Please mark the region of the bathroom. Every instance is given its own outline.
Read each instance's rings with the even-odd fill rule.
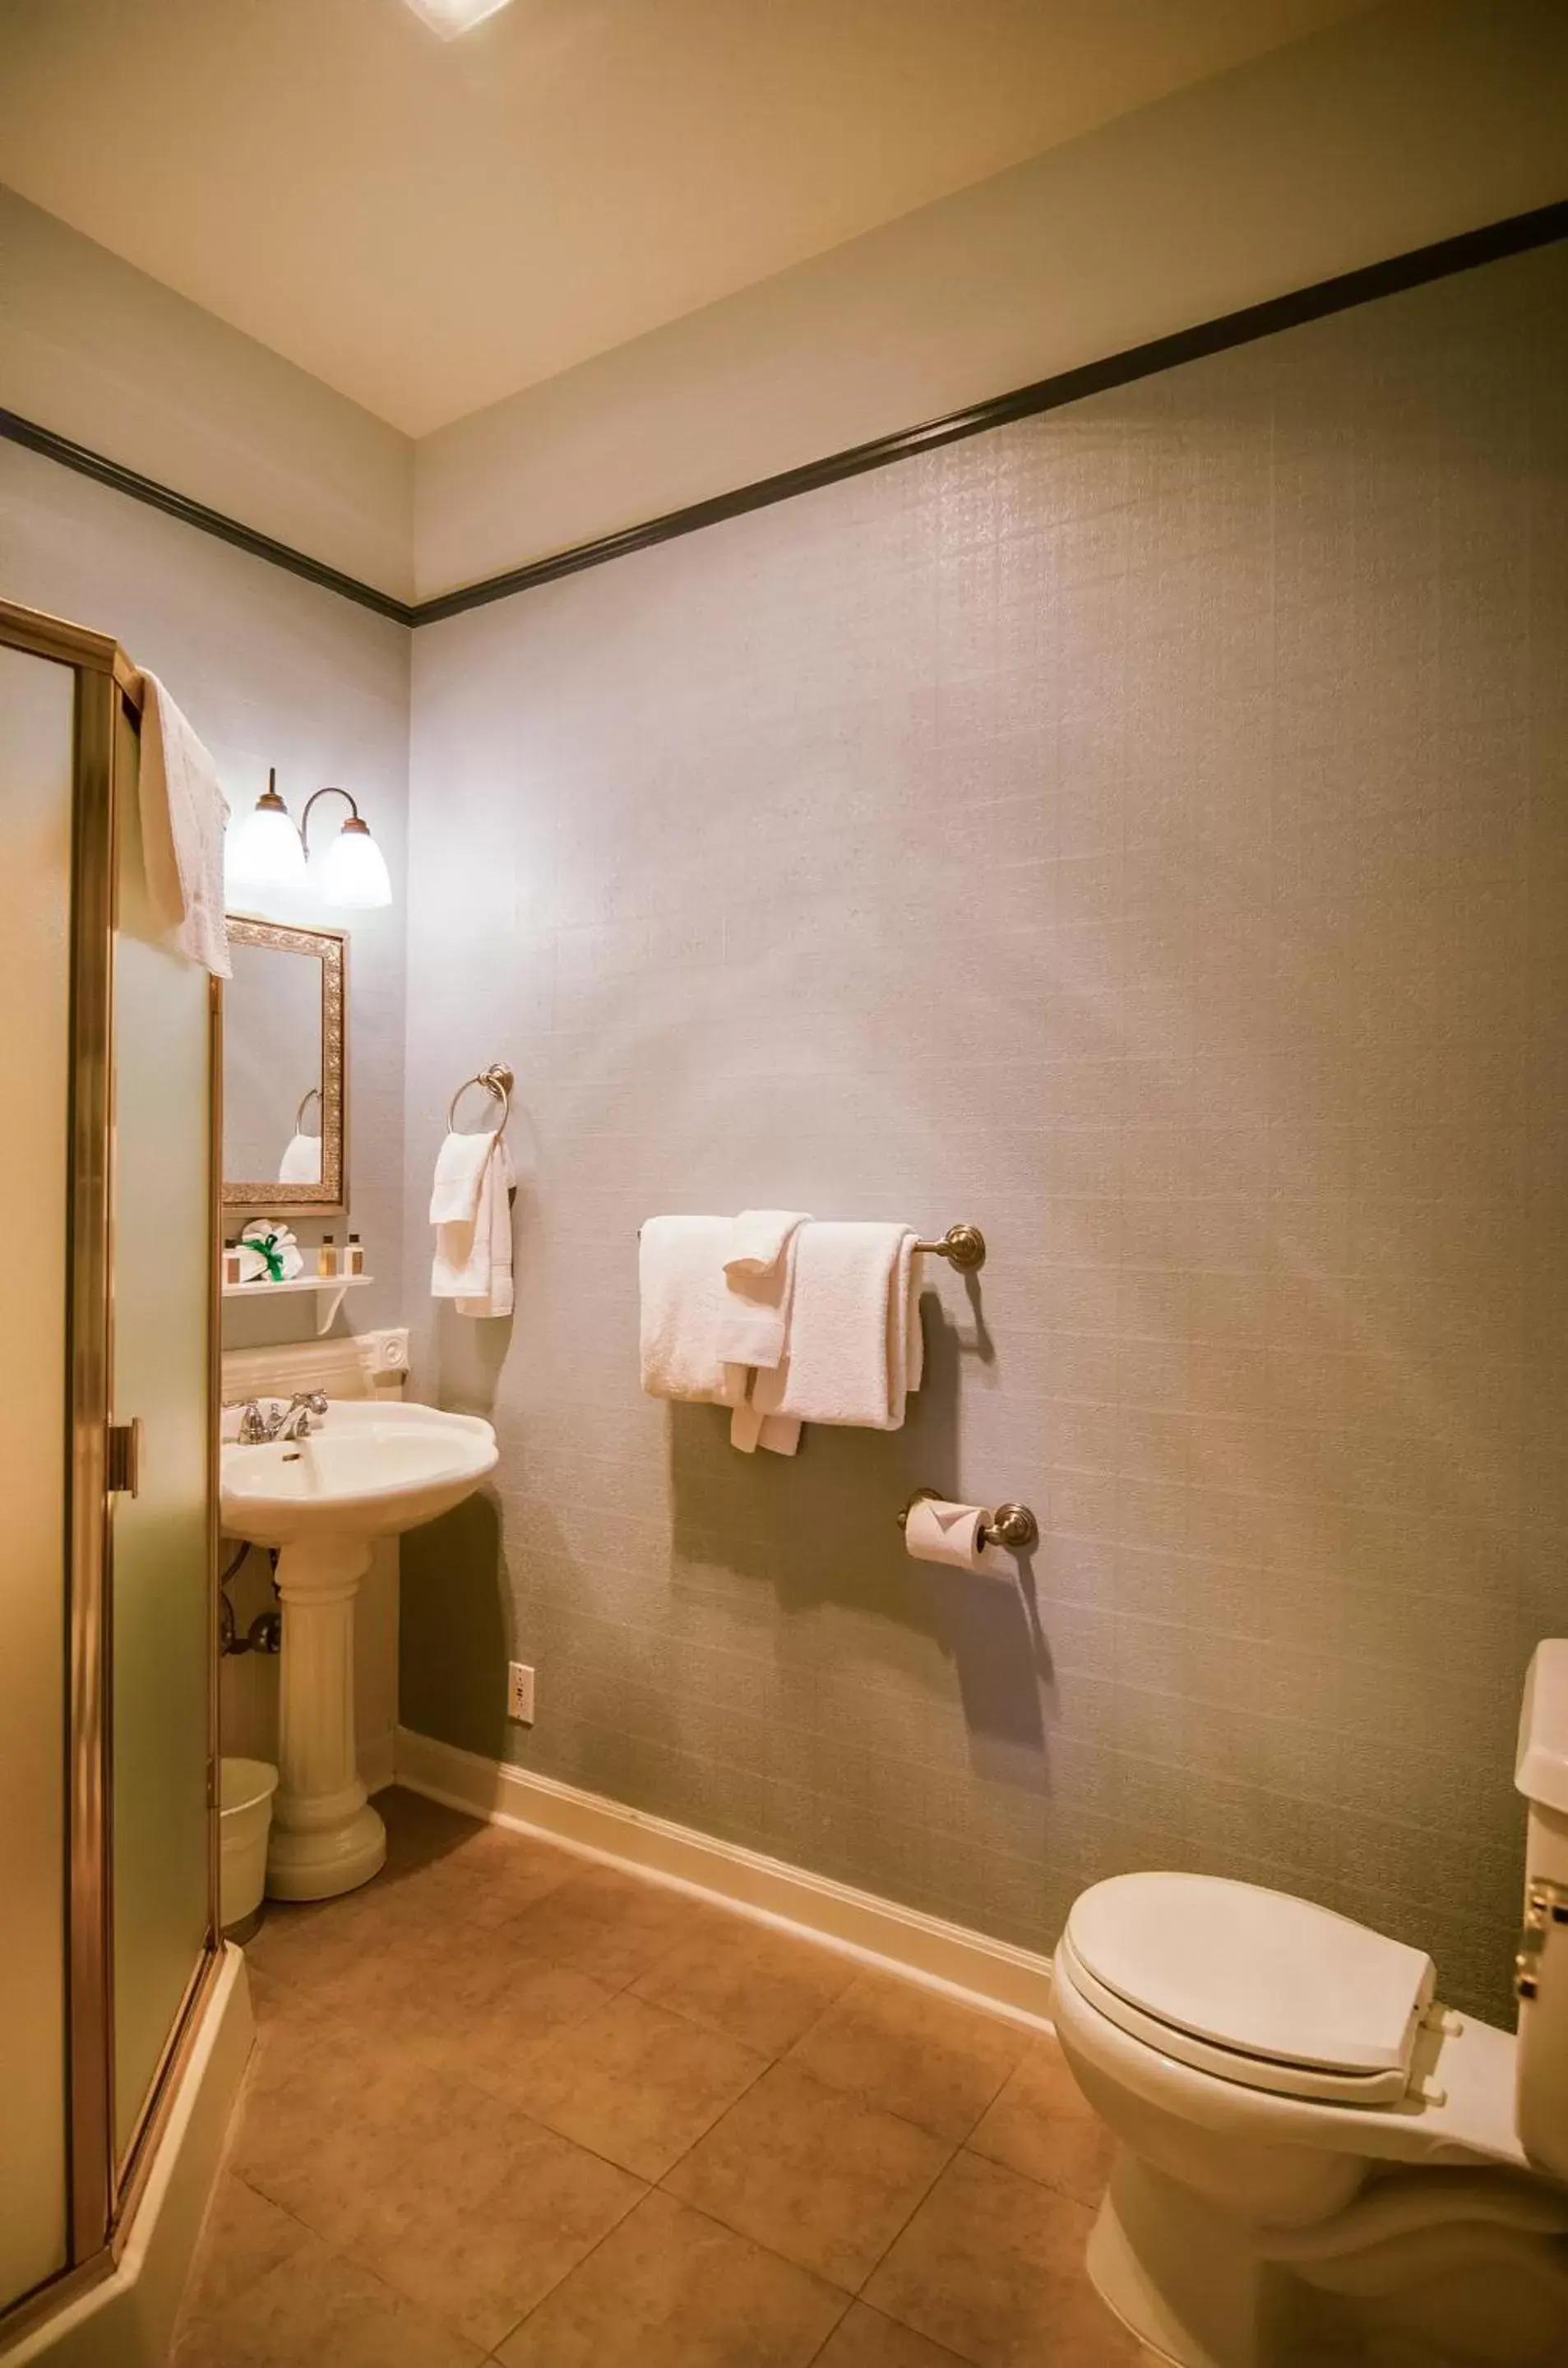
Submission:
[[[6,1178],[9,1522],[0,1600],[0,2361],[62,2368],[616,2368],[1548,2367],[1568,2346],[1568,18],[1543,0],[933,6],[305,0],[14,0],[0,17],[0,706],[10,848],[0,941],[16,1161]]]

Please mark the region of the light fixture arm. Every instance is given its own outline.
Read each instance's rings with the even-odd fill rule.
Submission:
[[[350,823],[344,825],[345,829],[354,825],[368,836],[368,828],[359,816],[357,802],[350,791],[335,785],[326,785],[312,793],[303,808],[300,827],[300,834],[307,857],[309,853],[308,826],[312,809],[321,797],[332,795],[342,796],[348,802],[351,811]]]

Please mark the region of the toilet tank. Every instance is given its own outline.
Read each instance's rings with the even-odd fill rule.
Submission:
[[[1550,1639],[1538,1644],[1528,1671],[1522,1704],[1515,1785],[1528,1801],[1524,1929],[1517,1963],[1518,2015],[1516,2081],[1516,2124],[1523,2150],[1539,2168],[1568,2181],[1568,1639]]]

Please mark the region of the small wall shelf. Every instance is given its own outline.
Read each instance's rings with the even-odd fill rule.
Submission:
[[[366,1274],[329,1277],[304,1274],[284,1281],[256,1281],[222,1284],[222,1296],[226,1300],[268,1301],[281,1295],[311,1292],[316,1294],[316,1336],[325,1337],[347,1291],[369,1285],[373,1278]]]

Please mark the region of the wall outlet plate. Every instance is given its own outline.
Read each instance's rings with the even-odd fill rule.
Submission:
[[[535,1717],[535,1671],[531,1666],[513,1662],[508,1664],[507,1714],[509,1719],[532,1725]]]

